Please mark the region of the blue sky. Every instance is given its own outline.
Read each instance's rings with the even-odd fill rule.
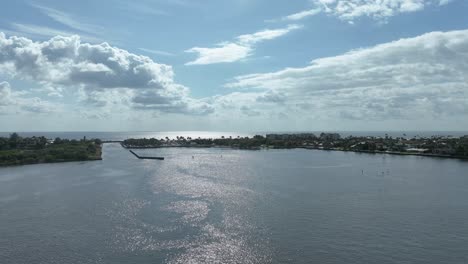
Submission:
[[[301,1],[233,0],[229,1],[201,0],[148,0],[135,2],[120,0],[86,1],[5,1],[0,4],[0,97],[0,131],[51,130],[95,130],[114,131],[137,130],[210,130],[261,131],[276,130],[468,130],[467,64],[468,56],[468,2],[461,0],[349,0],[305,0]]]

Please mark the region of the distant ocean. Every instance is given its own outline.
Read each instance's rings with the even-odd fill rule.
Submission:
[[[468,135],[468,131],[392,131],[388,132],[382,131],[298,131],[283,131],[277,132],[273,131],[269,132],[231,132],[209,131],[180,131],[158,132],[92,132],[80,131],[58,132],[16,132],[22,137],[42,136],[52,139],[58,137],[66,139],[80,139],[86,136],[87,139],[98,138],[102,140],[124,140],[130,138],[165,138],[167,137],[172,139],[178,136],[197,138],[211,138],[232,137],[251,137],[255,135],[277,134],[298,133],[313,133],[317,135],[323,132],[329,132],[338,133],[345,137],[348,136],[379,136],[383,137],[386,135],[393,137],[404,137],[408,138],[417,137],[446,136],[452,136],[456,137]],[[13,132],[0,132],[0,137],[7,137]]]
[[[98,138],[104,140],[124,140],[130,138],[165,138],[167,137],[172,139],[178,136],[197,138],[221,138],[222,136],[227,137],[251,137],[255,135],[264,135],[272,133],[276,133],[280,134],[287,133],[313,133],[317,135],[323,132],[332,132],[341,134],[343,136],[380,136],[384,137],[386,135],[393,137],[404,137],[408,138],[417,137],[444,136],[452,136],[456,137],[468,135],[468,131],[392,131],[388,132],[382,131],[298,131],[283,131],[277,132],[273,131],[267,132],[231,132],[209,131],[180,131],[158,132],[91,132],[81,131],[59,132],[16,132],[24,137],[41,136],[52,139],[58,137],[68,139],[80,139],[86,136],[86,138]],[[0,137],[7,137],[13,132],[0,132]]]

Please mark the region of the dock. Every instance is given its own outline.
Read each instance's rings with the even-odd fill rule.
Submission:
[[[159,160],[164,160],[164,157],[154,157],[140,156],[133,151],[131,150],[128,151],[131,153],[139,159],[144,159]]]

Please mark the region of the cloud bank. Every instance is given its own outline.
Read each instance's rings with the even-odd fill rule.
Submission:
[[[49,87],[59,87],[80,89],[85,96],[92,99],[94,106],[104,106],[110,90],[116,90],[111,94],[116,95],[115,91],[120,91],[121,102],[128,102],[129,107],[141,109],[151,109],[163,112],[180,113],[204,113],[210,109],[202,103],[190,98],[188,88],[174,82],[174,73],[171,66],[157,63],[145,56],[140,56],[104,43],[98,45],[81,43],[79,36],[64,37],[58,36],[44,42],[35,42],[27,38],[15,37],[7,38],[4,33],[0,33],[0,72],[8,74],[14,78],[34,81]]]
[[[167,118],[166,113],[179,114],[189,121],[210,121],[222,125],[227,120],[234,122],[251,122],[255,125],[289,124],[297,122],[307,129],[308,122],[321,122],[326,125],[332,122],[370,122],[401,120],[425,121],[437,123],[452,119],[466,120],[468,114],[468,30],[435,32],[351,51],[338,56],[314,59],[305,67],[284,69],[279,71],[238,76],[225,85],[229,93],[201,99],[191,98],[189,88],[175,82],[172,67],[155,62],[147,57],[133,54],[105,43],[97,45],[82,43],[78,37],[57,37],[41,42],[35,42],[25,38],[7,37],[0,32],[0,73],[9,75],[14,79],[22,79],[35,82],[45,87],[43,92],[65,93],[67,100],[53,103],[23,91],[15,91],[8,82],[0,82],[0,114],[13,114],[18,111],[30,113],[45,113],[62,111],[71,94],[74,106],[85,118],[105,118],[125,113],[137,119],[141,113],[154,113],[161,118]],[[238,42],[250,45],[273,38],[275,34],[262,34],[239,35]]]
[[[313,60],[310,65],[302,68],[287,68],[277,72],[253,74],[235,77],[234,81],[225,85],[230,88],[247,89],[249,95],[244,104],[250,107],[254,106],[262,112],[272,108],[272,104],[283,113],[298,116],[307,115],[322,119],[385,120],[399,119],[403,120],[423,118],[436,119],[444,117],[468,116],[468,30],[445,32],[434,32],[415,37],[352,51],[339,56]],[[230,100],[222,99],[225,104]],[[238,99],[237,104],[243,104]]]
[[[7,82],[0,82],[0,115],[11,114],[15,114],[21,112],[29,112],[38,114],[45,113],[50,113],[57,110],[61,109],[61,105],[54,105],[37,97],[25,97],[23,92],[16,92],[12,90],[11,85]]]

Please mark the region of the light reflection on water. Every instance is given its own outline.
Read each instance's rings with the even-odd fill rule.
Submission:
[[[164,161],[139,160],[116,144],[104,145],[104,161],[24,166],[0,168],[0,262],[11,263],[398,263],[468,263],[466,248],[468,241],[468,231],[465,227],[468,220],[468,166],[467,162],[416,157],[385,156],[350,153],[298,150],[248,151],[224,149],[176,149],[136,150],[143,154],[167,157]]]
[[[268,262],[271,253],[263,246],[264,240],[259,231],[244,217],[243,213],[250,211],[255,195],[254,191],[242,184],[243,179],[235,176],[238,172],[238,164],[243,159],[241,152],[222,155],[225,151],[221,150],[191,150],[176,157],[170,158],[160,167],[151,182],[154,193],[162,193],[166,192],[177,195],[181,200],[170,204],[166,209],[178,214],[183,223],[197,229],[199,233],[190,246],[184,252],[176,254],[170,263],[261,263]],[[215,212],[209,218],[210,208],[214,208]],[[254,232],[258,233],[255,239],[251,236]],[[248,177],[248,170],[244,170],[245,176]],[[167,155],[174,151],[164,151]],[[180,149],[175,151],[181,153]],[[150,149],[145,152],[152,152]]]

